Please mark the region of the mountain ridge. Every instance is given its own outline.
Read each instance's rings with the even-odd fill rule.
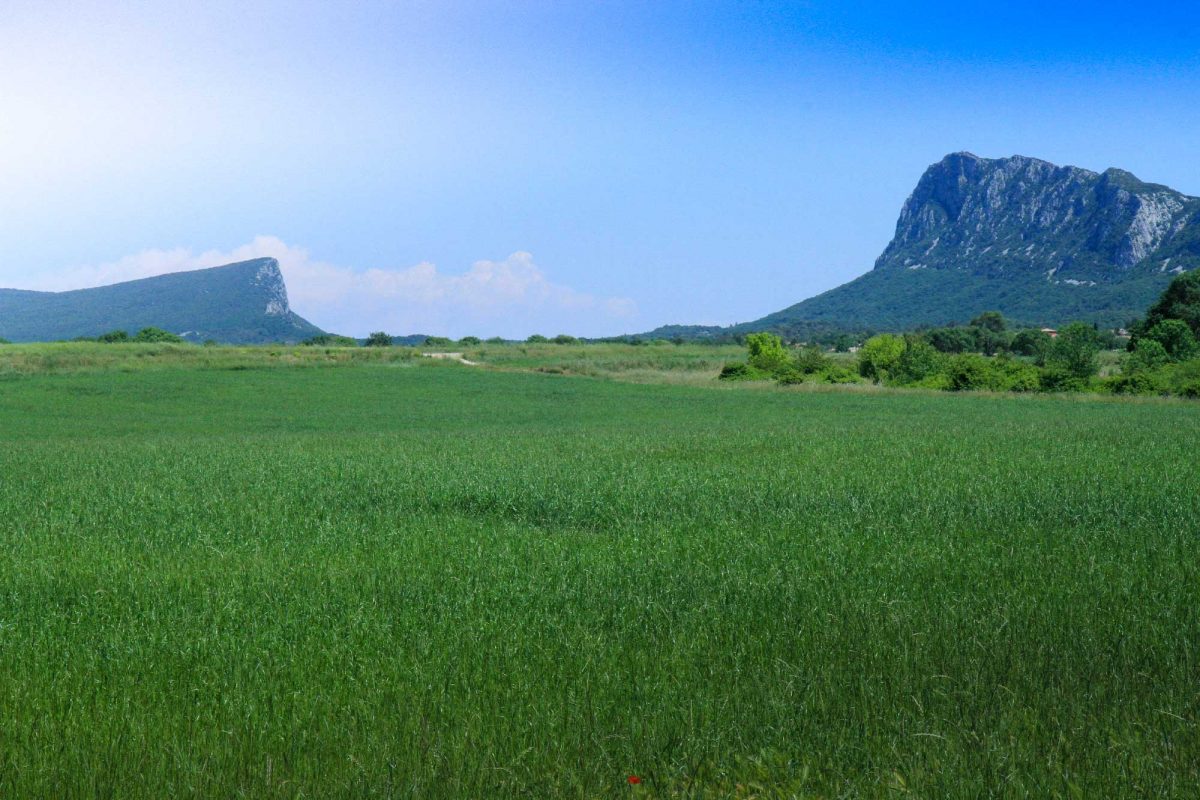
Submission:
[[[120,328],[131,333],[145,327],[158,327],[197,342],[209,340],[227,343],[295,342],[324,332],[291,310],[283,276],[275,258],[261,258],[208,268],[178,272],[97,287],[59,292],[0,289],[0,337],[16,342],[44,341],[96,336]]]
[[[751,322],[691,334],[700,337],[771,329],[798,338],[828,330],[900,330],[965,321],[986,310],[998,310],[1020,323],[1058,325],[1077,319],[1115,328],[1142,314],[1176,273],[1200,267],[1200,199],[1162,185],[1144,182],[1128,171],[1112,168],[1098,172],[1020,155],[990,160],[962,150],[948,155],[926,169],[902,207],[893,237],[870,270],[852,281]],[[648,335],[691,326],[664,326]]]

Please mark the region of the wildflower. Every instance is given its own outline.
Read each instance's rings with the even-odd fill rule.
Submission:
[[[627,782],[631,785],[636,785],[641,783],[641,778],[636,775],[631,775],[627,777]]]

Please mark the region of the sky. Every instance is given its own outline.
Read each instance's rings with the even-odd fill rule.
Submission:
[[[891,236],[900,207],[927,165],[962,149],[990,158],[1021,154],[1098,170],[1113,166],[1200,196],[1200,3],[740,2],[254,2],[74,2],[0,0],[0,287],[55,290],[78,288],[265,255],[280,259],[294,311],[327,330],[361,336],[372,330],[454,336],[607,335],[644,331],[666,323],[721,324],[750,321],[867,272]]]

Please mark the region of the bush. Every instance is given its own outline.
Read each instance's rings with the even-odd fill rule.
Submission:
[[[576,337],[564,334],[556,335],[551,341],[555,344],[566,345],[578,344],[579,341]]]
[[[770,373],[762,371],[747,363],[739,362],[732,362],[725,365],[717,378],[723,380],[742,381],[765,380],[773,377]]]
[[[479,337],[471,336],[466,336],[459,339],[458,344],[466,346],[475,346],[479,345],[483,342]]]
[[[1053,366],[1042,369],[1040,375],[1040,390],[1046,392],[1076,392],[1085,390],[1087,386],[1087,380],[1060,366]]]
[[[944,372],[947,379],[947,388],[951,391],[959,391],[997,389],[996,380],[988,360],[981,355],[970,353],[954,356],[947,361]]]
[[[0,345],[4,345],[11,344],[11,341],[8,340],[2,337],[0,337]]]
[[[527,337],[526,342],[532,344],[548,343],[547,337],[539,334],[534,334]],[[633,343],[641,343],[639,342],[630,342]]]
[[[826,383],[833,384],[850,384],[859,382],[859,378],[854,372],[843,366],[832,364],[819,374],[820,380]]]
[[[438,336],[430,336],[425,338],[423,345],[429,347],[446,347],[451,346],[455,343],[450,338]]]
[[[179,336],[157,327],[147,327],[140,330],[132,340],[141,343],[182,343],[184,340]]]
[[[496,345],[501,344],[505,344],[506,340],[498,336],[487,338],[486,343],[489,344]]]
[[[127,342],[131,339],[125,330],[114,330],[109,332],[102,334],[96,338],[96,341],[103,343],[118,343]]]
[[[1138,395],[1163,394],[1167,393],[1167,388],[1157,373],[1146,371],[1138,371],[1113,376],[1105,380],[1103,384],[1104,390],[1115,394]]]
[[[816,345],[810,345],[801,349],[796,355],[793,364],[797,372],[803,375],[810,375],[820,373],[828,369],[833,363],[820,346]]]

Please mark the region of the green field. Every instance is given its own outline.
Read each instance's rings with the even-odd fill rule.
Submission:
[[[599,349],[594,374],[630,372],[635,381],[533,372],[541,351],[508,350],[508,370],[430,362],[402,349],[343,358],[338,352],[66,345],[8,350],[0,359],[0,797],[895,797],[1197,797],[1200,774],[1200,403],[737,386],[712,381],[724,353],[696,349]],[[540,361],[550,372],[588,372],[586,351],[573,352]]]

